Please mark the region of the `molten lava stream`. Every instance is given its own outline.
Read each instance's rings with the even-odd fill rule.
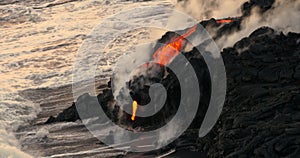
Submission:
[[[172,59],[178,55],[180,50],[182,49],[185,44],[186,40],[186,38],[193,34],[197,29],[197,25],[195,25],[195,26],[191,28],[184,34],[180,36],[175,38],[167,44],[157,49],[153,55],[153,59],[159,64],[162,65],[166,65],[170,63]],[[132,115],[131,120],[134,121],[135,119],[138,106],[137,102],[135,101],[133,101],[132,106]],[[145,64],[146,68],[148,65],[149,64]]]
[[[138,106],[137,102],[135,101],[133,101],[132,106],[132,115],[131,120],[134,121],[135,119]]]
[[[216,20],[216,21],[218,24],[229,23],[233,22],[233,20],[229,19],[223,19],[219,20]]]
[[[197,25],[195,25],[195,26],[191,28],[184,34],[174,39],[167,44],[157,49],[153,55],[153,59],[159,64],[162,65],[166,65],[171,62],[172,59],[178,55],[180,50],[182,49],[185,44],[186,40],[186,38],[193,34],[196,30],[197,29]]]

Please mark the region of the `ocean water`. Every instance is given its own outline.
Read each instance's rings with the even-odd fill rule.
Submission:
[[[74,62],[78,50],[88,34],[105,18],[118,12],[142,6],[172,5],[172,1],[132,2],[125,2],[117,0],[110,1],[98,0],[90,0],[86,1],[71,2],[44,9],[34,9],[29,5],[13,4],[4,6],[0,6],[0,9],[9,8],[16,15],[22,15],[22,9],[26,10],[25,14],[29,17],[26,22],[13,23],[9,20],[0,27],[0,129],[0,158],[21,158],[31,157],[30,155],[21,150],[20,142],[16,138],[14,133],[19,127],[28,125],[31,120],[35,119],[41,110],[40,106],[31,100],[27,100],[20,95],[19,92],[27,89],[50,88],[59,87],[72,83],[72,74]],[[114,56],[103,55],[100,59],[97,74],[108,78],[112,73],[114,64],[119,56],[127,49],[144,40],[154,39],[158,37],[149,37],[149,29],[140,29],[124,34],[124,36],[116,39],[109,44],[105,51],[109,51]],[[45,137],[50,132],[46,129],[41,129],[37,131],[31,131],[25,135],[32,136],[32,142],[34,143],[33,139]],[[63,125],[68,126],[76,125],[76,123]],[[147,15],[139,18],[147,19]],[[21,138],[20,140],[28,140],[28,138]],[[167,18],[163,15],[158,18]],[[53,125],[52,129],[57,127],[57,125]],[[17,10],[13,8],[22,8]],[[46,6],[44,4],[39,7]],[[153,14],[156,14],[155,9]]]

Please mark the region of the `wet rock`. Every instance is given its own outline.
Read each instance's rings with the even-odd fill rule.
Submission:
[[[70,107],[64,110],[62,111],[64,112],[59,113],[57,117],[50,116],[48,120],[44,123],[47,124],[57,122],[66,122],[64,121],[68,122],[73,121],[73,122],[79,119],[80,119],[76,109],[75,103],[73,103]]]

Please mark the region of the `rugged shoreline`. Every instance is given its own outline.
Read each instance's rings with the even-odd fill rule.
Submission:
[[[300,49],[299,44],[300,38],[300,34],[294,33],[289,33],[285,35],[270,28],[264,27],[256,30],[248,37],[243,39],[235,44],[234,47],[224,49],[222,54],[226,69],[228,86],[226,101],[223,111],[218,123],[208,135],[199,139],[193,135],[187,134],[198,129],[191,128],[186,134],[164,149],[151,154],[162,154],[167,151],[173,149],[178,149],[178,151],[192,151],[196,150],[200,153],[204,153],[210,157],[260,156],[267,157],[269,156],[274,157],[286,156],[295,157],[299,154],[299,144],[298,140],[300,132],[299,126],[300,85],[299,81],[300,77],[299,61],[300,63]],[[65,111],[60,114],[62,117],[76,111],[76,109],[71,111]],[[55,120],[52,122],[63,122],[68,120]],[[196,139],[198,143],[188,140],[191,138]],[[189,145],[184,148],[179,147],[187,143]],[[109,96],[109,91],[106,91],[104,96]],[[110,99],[101,98],[106,101]],[[182,141],[186,143],[181,144]],[[146,152],[143,156],[147,155]]]
[[[61,157],[150,157],[161,155],[170,152],[170,157],[191,154],[195,156],[222,157],[297,157],[300,153],[299,141],[300,107],[300,66],[299,33],[282,33],[270,28],[261,28],[239,41],[234,46],[224,49],[222,53],[226,67],[228,88],[226,103],[218,123],[208,135],[200,139],[193,136],[198,133],[198,128],[191,128],[179,139],[162,150],[147,153],[133,154],[108,148],[91,135],[77,118],[75,106],[71,106],[74,101],[71,85],[64,85],[72,82],[72,66],[78,47],[86,38],[89,31],[99,23],[96,19],[103,19],[108,16],[123,10],[141,6],[156,5],[171,6],[169,1],[155,1],[143,2],[105,1],[91,0],[87,1],[67,0],[45,0],[31,1],[9,0],[0,2],[0,28],[3,29],[0,42],[2,50],[0,64],[2,76],[0,80],[3,84],[2,88],[4,93],[14,92],[32,87],[58,87],[56,88],[47,88],[31,89],[19,92],[21,96],[41,106],[42,110],[38,117],[27,125],[20,126],[15,134],[20,143],[22,150],[36,157],[46,156]],[[218,23],[218,19],[211,19],[200,23],[210,31],[214,39],[218,39],[222,42],[223,38],[242,30],[246,23],[253,10],[260,8],[257,14],[262,17],[269,16],[279,6],[274,6],[279,0],[270,0],[264,1],[254,0],[244,1],[240,17],[220,17],[233,22]],[[29,112],[33,106],[19,106],[14,102],[23,102],[16,98],[10,105],[8,100],[3,112],[5,121],[14,123],[28,120],[33,114]],[[130,42],[134,46],[141,36],[146,35],[145,30],[129,33],[114,41],[109,51],[118,53],[122,52]],[[113,69],[109,68],[119,54],[112,57],[105,57],[100,61],[105,69],[101,77],[107,77]],[[107,89],[107,80],[100,77],[96,84],[100,86],[99,93],[103,93],[102,89]],[[292,4],[298,1],[291,1],[282,4]],[[109,91],[105,91],[104,94],[110,96]],[[52,121],[44,124],[52,116]],[[192,51],[190,58],[195,58]],[[162,37],[163,41],[168,37]],[[60,120],[56,117],[60,114]],[[171,37],[172,32],[168,32]],[[198,56],[195,61],[199,61]],[[16,105],[19,109],[15,110]]]

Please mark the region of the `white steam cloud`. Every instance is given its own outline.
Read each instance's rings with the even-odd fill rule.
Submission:
[[[243,20],[241,30],[226,36],[218,40],[217,42],[220,48],[223,48],[231,46],[239,40],[250,35],[254,31],[260,27],[265,26],[271,27],[278,31],[281,31],[285,33],[290,32],[300,32],[300,0],[276,0],[271,9],[262,14],[258,8],[253,8],[250,16]],[[200,20],[204,20],[212,18],[218,19],[232,17],[238,17],[242,15],[242,11],[241,7],[243,3],[247,2],[249,0],[229,0],[231,1],[217,0],[208,1],[204,0],[186,0],[178,3],[177,6],[178,9],[183,11]]]
[[[251,13],[251,16],[244,20],[242,24],[242,28],[240,31],[233,33],[218,40],[218,45],[222,48],[228,47],[231,46],[239,40],[250,35],[250,34],[258,28],[263,26],[267,26],[272,28],[278,31],[281,31],[285,33],[290,32],[300,32],[300,1],[288,0],[277,0],[274,5],[273,4],[274,8],[269,10],[263,14],[259,13],[259,8],[254,8]]]
[[[177,4],[177,9],[181,10],[199,20],[203,20],[212,18],[216,18],[232,17],[236,16],[241,15],[241,10],[240,8],[243,3],[247,1],[243,0],[208,0],[184,0],[186,1],[182,1]]]

